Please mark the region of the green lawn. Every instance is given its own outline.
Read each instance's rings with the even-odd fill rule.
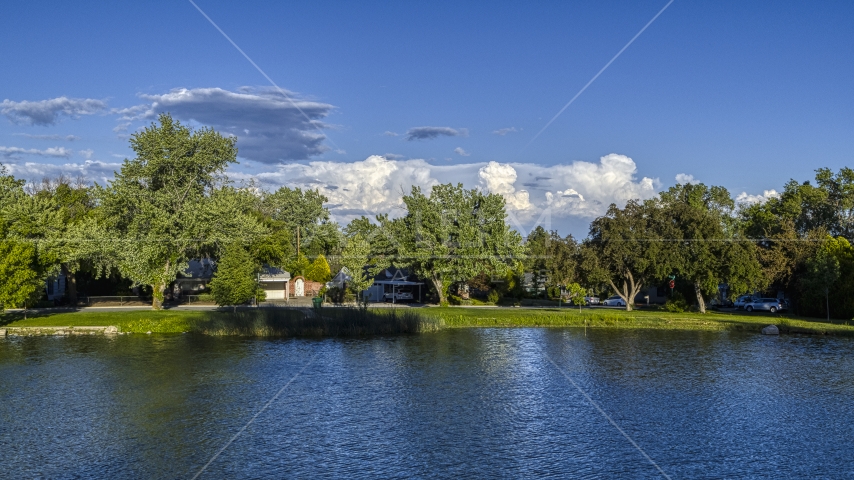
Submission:
[[[29,312],[27,319],[23,319],[23,315],[19,313],[7,313],[0,315],[0,324],[10,327],[71,326],[117,326],[121,332],[144,333],[150,331],[154,333],[179,333],[190,331],[196,323],[204,320],[207,312],[186,310],[182,311],[174,310],[159,311],[143,310],[116,312],[95,312],[89,311],[35,314]]]
[[[854,325],[849,325],[850,321],[833,321],[829,323],[818,319],[800,318],[787,315],[732,313],[672,313],[657,311],[637,310],[630,312],[608,309],[543,308],[539,309],[430,307],[411,311],[417,315],[441,320],[446,328],[485,327],[574,327],[719,331],[728,330],[758,331],[766,325],[777,324],[783,333],[800,333],[854,336]],[[29,314],[27,320],[19,313],[0,314],[0,324],[11,327],[64,326],[97,326],[116,325],[121,332],[140,333],[180,333],[190,331],[203,331],[212,320],[228,322],[233,315],[229,312],[218,312],[185,310],[98,312],[93,311]],[[388,309],[375,309],[379,312]]]
[[[423,314],[442,319],[446,327],[456,328],[469,327],[559,327],[626,328],[721,331],[726,330],[760,331],[765,325],[776,324],[783,332],[842,335],[854,336],[854,325],[848,325],[851,321],[833,321],[829,323],[821,320],[781,315],[753,313],[671,313],[659,311],[639,310],[628,312],[624,310],[606,309],[549,308],[535,309],[513,308],[431,308],[422,310]]]

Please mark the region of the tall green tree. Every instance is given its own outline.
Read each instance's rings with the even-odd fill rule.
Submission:
[[[577,280],[577,256],[578,244],[572,236],[561,237],[556,230],[548,232],[541,226],[537,226],[528,236],[525,243],[526,251],[525,266],[528,271],[534,273],[537,281],[547,286],[567,285]]]
[[[651,203],[662,210],[661,218],[668,220],[661,223],[661,232],[673,272],[687,280],[693,285],[699,311],[706,313],[705,297],[717,292],[720,284],[727,283],[733,295],[759,288],[763,278],[761,266],[758,260],[754,244],[742,235],[734,218],[735,204],[725,187],[708,187],[703,184],[679,184],[660,194],[659,202]]]
[[[806,266],[804,274],[798,279],[802,294],[800,298],[802,304],[800,310],[805,314],[818,316],[823,313],[828,319],[832,317],[850,319],[854,314],[854,299],[850,293],[854,288],[854,248],[845,238],[828,236],[821,244],[814,255],[805,262]]]
[[[324,255],[320,253],[312,262],[306,270],[305,277],[309,280],[324,283],[329,281],[332,277],[330,267]]]
[[[66,297],[74,304],[77,300],[76,275],[81,270],[88,271],[98,277],[112,266],[106,255],[98,255],[106,249],[97,247],[97,238],[91,238],[93,233],[101,233],[99,228],[87,235],[87,231],[95,226],[97,219],[95,199],[90,188],[80,179],[74,183],[63,175],[55,179],[45,178],[40,183],[30,185],[31,196],[37,205],[34,210],[36,218],[47,219],[49,225],[40,244],[39,255],[50,262],[49,271],[53,274],[60,272],[65,275],[67,288]]]
[[[161,114],[157,123],[131,136],[130,144],[137,157],[125,161],[121,169],[107,187],[97,186],[97,193],[112,235],[120,243],[118,265],[120,272],[137,285],[150,285],[153,292],[152,308],[161,309],[166,289],[187,266],[187,261],[219,250],[222,246],[237,241],[250,242],[269,232],[250,214],[257,200],[251,192],[230,187],[225,172],[228,166],[236,162],[236,138],[225,137],[209,128],[193,130],[172,119],[168,114]]]
[[[306,252],[304,247],[311,244],[316,236],[324,237],[317,241],[323,246],[323,240],[330,233],[327,226],[324,230],[321,226],[329,223],[329,212],[323,205],[329,200],[317,190],[304,190],[297,188],[282,187],[273,192],[262,192],[259,208],[262,214],[278,222],[280,227],[288,230],[291,236],[293,251],[297,251],[299,242],[299,252],[309,254],[314,252]]]
[[[33,304],[39,297],[44,286],[44,281],[39,272],[39,266],[37,260],[36,250],[33,243],[8,239],[2,239],[0,243],[0,312],[5,308],[26,307]]]
[[[582,267],[589,282],[594,283],[607,283],[624,301],[629,312],[634,308],[635,298],[646,283],[665,276],[671,267],[661,236],[662,212],[651,200],[643,203],[631,199],[622,210],[612,203],[605,215],[594,220],[591,224],[589,237],[582,246],[585,251],[583,255],[584,263]]]
[[[10,288],[16,288],[14,282],[21,281],[20,292],[21,298],[27,299],[25,303],[34,303],[43,291],[44,281],[48,276],[59,274],[64,258],[65,234],[72,220],[65,212],[67,208],[56,196],[54,191],[46,192],[31,184],[25,187],[24,183],[6,174],[5,169],[0,166],[0,196],[5,200],[0,206],[0,240],[6,241],[5,250],[8,255],[23,255],[21,259],[6,259],[6,276],[0,282],[12,282]],[[45,181],[46,184],[53,185],[53,182]],[[32,257],[28,256],[32,250]]]
[[[482,273],[504,275],[523,254],[521,236],[507,225],[504,199],[499,195],[464,189],[462,184],[435,185],[428,196],[418,187],[413,187],[410,194],[403,197],[403,201],[407,208],[407,215],[394,220],[381,219],[381,227],[393,240],[393,252],[387,257],[395,266],[408,268],[415,274],[430,281],[438,294],[440,302],[446,302],[448,287],[456,281],[463,281]]]
[[[358,232],[355,236],[347,240],[347,244],[342,253],[340,262],[347,270],[351,279],[347,286],[355,296],[358,304],[363,308],[367,308],[367,301],[363,292],[372,286],[374,281],[373,277],[366,272],[366,268],[371,262],[371,247],[367,240]]]
[[[211,293],[218,306],[233,306],[236,311],[236,306],[249,302],[259,293],[260,287],[258,280],[258,275],[260,267],[245,248],[237,242],[228,245],[223,249],[223,253],[216,267],[216,271],[210,283]]]

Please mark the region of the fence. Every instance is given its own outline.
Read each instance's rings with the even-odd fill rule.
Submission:
[[[91,296],[79,297],[77,304],[79,306],[143,306],[152,304],[152,298],[132,295],[130,296]]]

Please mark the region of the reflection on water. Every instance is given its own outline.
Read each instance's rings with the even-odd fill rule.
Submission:
[[[478,477],[658,477],[659,473],[547,360],[551,358],[586,392],[673,478],[768,477],[851,477],[854,471],[849,442],[854,436],[854,342],[845,339],[696,332],[607,331],[568,329],[477,329],[416,336],[339,340],[269,340],[191,336],[43,337],[0,339],[0,441],[5,476],[22,477],[191,478],[316,353],[315,361],[207,469],[201,478]]]

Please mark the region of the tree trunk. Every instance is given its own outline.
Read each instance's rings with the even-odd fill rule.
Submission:
[[[439,297],[439,301],[440,305],[441,305],[447,301],[443,287],[443,283],[441,279],[434,276],[431,279],[437,291]]]
[[[168,284],[164,283],[160,283],[157,285],[152,285],[152,308],[155,310],[162,310],[165,297],[165,292]],[[164,277],[168,279],[168,274],[171,263],[168,259],[164,267]]]
[[[624,301],[626,305],[626,311],[632,311],[634,306],[634,299],[642,288],[643,282],[635,283],[633,275],[630,271],[626,271],[624,278],[622,291],[616,287],[612,280],[608,280],[614,290]]]
[[[69,271],[65,265],[62,265],[62,272],[65,276],[66,280],[66,294],[67,300],[71,303],[72,307],[77,305],[78,296],[76,282],[76,274]]]
[[[166,285],[161,284],[159,285],[151,285],[152,289],[152,294],[153,298],[152,301],[152,310],[159,310],[163,309],[163,305],[165,294]]]
[[[697,297],[698,305],[700,313],[706,313],[706,308],[704,299],[702,293],[701,287],[698,281],[694,282],[695,293]]]

